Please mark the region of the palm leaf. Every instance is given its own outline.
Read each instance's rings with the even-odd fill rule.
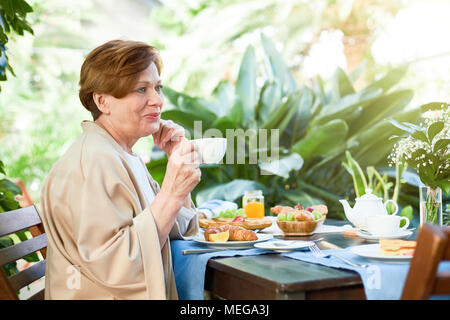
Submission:
[[[272,41],[263,34],[261,35],[262,43],[263,47],[268,61],[267,62],[272,73],[271,75],[271,79],[280,81],[284,93],[288,94],[298,89],[294,79],[291,74],[288,68],[285,64],[281,56],[275,47]]]
[[[196,202],[198,206],[202,204],[207,201],[214,199],[230,201],[234,201],[243,196],[245,191],[251,190],[255,190],[259,189],[265,191],[266,187],[257,182],[249,180],[237,179],[228,183],[213,186],[202,190],[197,193],[196,198]]]
[[[344,120],[336,119],[329,122],[321,126],[313,127],[309,133],[301,140],[294,145],[291,150],[301,155],[304,160],[307,160],[315,156],[319,156],[332,151],[334,149],[338,148],[346,139],[348,131],[348,127]]]
[[[281,159],[268,162],[264,163],[260,162],[259,165],[260,169],[266,174],[272,174],[280,176],[287,179],[289,177],[289,173],[293,170],[299,171],[303,165],[303,160],[299,154],[292,153],[287,156],[281,158]]]
[[[374,82],[367,86],[366,88],[379,88],[383,90],[383,92],[386,92],[399,82],[404,75],[405,75],[408,68],[408,65],[402,65],[402,66],[395,68],[391,70],[382,78],[381,79]]]
[[[359,164],[352,157],[349,151],[346,152],[347,163],[343,163],[343,165],[351,175],[353,179],[355,193],[358,198],[365,194],[367,187],[367,181],[363,172]]]
[[[257,103],[257,99],[258,95],[256,83],[257,72],[257,68],[256,59],[253,47],[249,46],[246,51],[243,58],[236,83],[236,93],[242,103],[242,106],[244,111],[245,123],[248,123],[249,119],[251,119],[253,115],[255,106]]]
[[[356,93],[355,92],[355,91],[352,84],[350,80],[342,69],[338,67],[334,74],[332,81],[332,85],[333,85],[332,89],[333,95],[334,96],[336,100],[341,98],[347,95]]]

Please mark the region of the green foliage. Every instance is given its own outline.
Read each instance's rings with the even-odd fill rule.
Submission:
[[[15,199],[16,194],[21,196],[22,192],[18,186],[5,177],[2,179],[0,179],[0,214],[8,211],[15,210],[20,208],[18,203]],[[0,238],[0,250],[7,247],[19,242],[29,240],[29,233],[26,229],[17,232],[11,235],[6,235]],[[6,275],[10,276],[18,272],[16,262],[12,262],[3,266],[3,271],[4,269]],[[33,253],[23,258],[24,259],[29,262],[36,262],[40,260],[37,253]],[[6,176],[6,171],[4,165],[2,161],[0,161],[0,176]]]
[[[3,212],[12,210],[20,208],[17,202],[14,198],[16,195],[21,194],[21,190],[13,183],[7,179],[0,179],[0,215],[2,211]],[[3,266],[3,269],[8,277],[9,276],[17,272],[17,262],[13,262]],[[13,238],[9,235],[5,235],[7,236],[0,237],[0,249],[5,248],[14,244]],[[6,175],[4,165],[0,160],[0,175]]]
[[[15,184],[9,180],[5,178],[0,180],[0,212],[3,212],[18,209],[19,207],[18,203],[14,197],[22,193],[19,187]],[[6,171],[4,165],[2,161],[0,161],[0,176],[6,176]]]
[[[341,163],[345,167],[349,174],[351,174],[353,181],[355,194],[357,198],[358,198],[365,194],[368,187],[367,180],[361,168],[357,162],[353,159],[349,151],[346,152],[347,163]],[[374,171],[368,169],[368,175],[372,181]],[[378,190],[374,190],[376,195],[377,191]]]
[[[7,179],[1,179],[0,182],[0,212],[3,212],[16,209],[19,208],[17,201],[13,198],[17,195],[22,193],[19,187],[9,180]]]
[[[170,61],[164,71],[166,80],[174,89],[209,98],[214,85],[224,78],[229,79],[229,73],[234,73],[239,66],[236,62],[240,60],[243,43],[257,45],[259,32],[265,32],[276,38],[277,44],[283,46],[283,54],[289,63],[295,79],[300,82],[305,76],[306,57],[310,56],[311,50],[323,31],[341,30],[347,39],[370,44],[375,38],[378,28],[384,29],[387,23],[406,3],[400,0],[388,1],[372,1],[368,4],[363,4],[359,1],[347,0],[324,0],[318,1],[278,0],[228,0],[194,1],[172,0],[153,8],[151,20],[157,25],[159,32],[155,32],[150,42],[164,50],[166,61]],[[183,38],[186,55],[180,54],[180,37]],[[359,48],[370,56],[371,50],[365,50],[364,46]],[[368,68],[373,68],[373,58],[368,63]],[[372,78],[375,74],[365,73],[366,77]],[[367,21],[371,21],[369,29]]]
[[[401,183],[402,184],[406,182],[402,177],[408,166],[400,163],[396,166],[395,183],[391,182],[387,173],[382,174],[376,170],[374,166],[368,166],[366,169],[366,176],[356,160],[352,157],[351,152],[347,151],[345,152],[347,161],[342,163],[343,166],[352,177],[354,186],[355,196],[358,198],[365,194],[367,189],[371,189],[373,194],[384,200],[382,201],[393,200],[398,203]],[[388,205],[387,209],[391,214],[394,210],[394,207]],[[390,194],[392,187],[394,187],[394,191]],[[409,214],[409,208],[404,212]]]
[[[10,70],[11,74],[15,75],[8,58],[6,45],[9,40],[8,35],[13,32],[23,37],[25,30],[33,35],[33,31],[26,19],[26,15],[33,11],[26,1],[22,0],[0,0],[0,50],[1,54],[0,59],[0,81],[7,81],[6,70]],[[6,172],[4,164],[0,159],[0,176],[5,176],[0,182],[0,213],[17,209],[20,207],[14,196],[22,194],[18,186],[6,178]],[[11,235],[0,237],[0,250],[21,241],[25,241],[29,238],[27,234],[28,230],[23,230]],[[8,277],[18,272],[16,261],[3,266],[3,269]],[[27,261],[32,262],[39,261],[39,257],[35,252],[23,258]]]
[[[396,163],[406,163],[416,169],[421,181],[426,185],[432,188],[440,187],[447,196],[450,192],[450,159],[449,155],[450,135],[450,105],[447,103],[440,103],[442,109],[435,111],[440,115],[433,118],[428,118],[418,126],[407,122],[401,122],[394,120],[390,120],[391,124],[405,132],[402,136],[392,136],[392,138],[398,140],[398,142],[391,157],[392,161]]]
[[[258,145],[257,150],[250,150],[250,141],[246,141],[245,164],[238,164],[236,157],[232,164],[202,166],[202,180],[193,193],[198,204],[212,198],[238,201],[244,191],[254,187],[253,182],[265,187],[266,208],[278,204],[294,205],[300,203],[307,206],[323,202],[335,208],[330,212],[341,212],[340,205],[337,201],[351,192],[352,181],[341,164],[347,150],[351,150],[355,160],[363,167],[385,163],[386,156],[394,144],[387,138],[401,131],[389,125],[385,118],[389,117],[401,121],[417,122],[420,116],[420,108],[404,111],[412,96],[411,90],[392,90],[397,81],[407,71],[405,66],[394,69],[379,80],[358,91],[354,88],[352,80],[340,69],[329,84],[318,77],[309,85],[299,86],[270,39],[262,35],[262,45],[265,55],[263,68],[267,71],[262,85],[258,87],[256,79],[261,66],[257,64],[254,47],[249,46],[243,57],[235,85],[222,80],[213,91],[215,101],[208,101],[166,88],[164,92],[171,104],[171,109],[162,113],[162,117],[182,124],[191,136],[195,137],[194,120],[202,120],[202,134],[215,127],[224,137],[228,128],[248,133],[268,128],[268,145]],[[148,167],[152,175],[162,178],[160,171],[165,165],[161,158],[154,167],[151,162]],[[280,159],[271,161],[261,161],[261,152],[267,150],[271,155],[279,151]],[[236,137],[228,137],[228,146],[233,145],[235,156],[237,152]],[[272,135],[270,129],[279,129],[279,146],[277,142],[277,135]],[[258,163],[249,162],[256,152],[260,157]]]
[[[33,34],[33,31],[26,19],[27,14],[33,11],[32,7],[24,0],[0,0],[0,54],[1,52],[0,61],[0,81],[7,81],[6,70],[10,71],[12,75],[15,75],[13,69],[9,63],[6,45],[9,40],[8,35],[13,32],[23,37],[25,31]]]
[[[33,23],[33,28],[39,31],[32,37],[27,35],[9,43],[8,50],[17,77],[10,77],[4,85],[0,97],[0,145],[0,158],[7,164],[9,177],[20,179],[24,182],[33,201],[39,202],[41,186],[52,165],[65,151],[81,132],[80,122],[91,117],[89,113],[80,104],[78,96],[78,84],[80,68],[88,48],[93,48],[85,34],[77,33],[81,21],[89,21],[91,11],[88,2],[72,0],[68,1],[48,0],[44,1],[29,1],[33,6],[34,12],[28,16]]]
[[[0,179],[0,215],[4,212],[15,210],[20,208],[18,203],[15,199],[16,194],[21,196],[22,192],[18,186],[5,177],[2,179]],[[0,250],[7,247],[19,242],[28,240],[30,235],[27,229],[16,232],[11,235],[6,235],[0,238]],[[12,262],[3,266],[3,271],[4,269],[6,275],[10,276],[18,272],[16,262]],[[29,262],[36,262],[40,260],[36,252],[22,258]],[[4,165],[2,161],[0,161],[0,176],[6,176],[6,172]]]
[[[401,212],[400,215],[401,216],[407,217],[409,221],[412,221],[413,219],[413,207],[410,205],[408,205],[404,207]],[[402,220],[400,226],[401,227],[403,227],[405,223],[407,222]]]
[[[402,209],[399,203],[400,186],[408,182],[402,176],[407,172],[407,165],[400,163],[396,165],[394,178],[395,180],[395,185],[391,180],[387,172],[381,173],[382,171],[378,172],[372,165],[366,168],[367,177],[361,168],[348,151],[346,151],[346,156],[347,162],[342,163],[343,166],[348,172],[352,176],[356,198],[365,194],[366,188],[371,189],[373,194],[380,198],[385,202],[388,200],[392,200],[399,204],[400,216],[408,217],[409,221],[413,221],[414,213],[414,207],[406,201]],[[387,208],[388,213],[392,214],[396,208],[390,203],[388,203]],[[409,175],[418,176],[413,173],[409,173]],[[391,194],[391,188],[394,186],[393,192]],[[406,223],[403,220],[401,227]],[[418,210],[416,210],[417,214],[418,216]]]

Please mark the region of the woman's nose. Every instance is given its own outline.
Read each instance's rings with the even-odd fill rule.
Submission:
[[[163,97],[162,93],[158,93],[155,89],[151,90],[148,98],[148,104],[150,105],[154,105],[162,107],[163,103]]]

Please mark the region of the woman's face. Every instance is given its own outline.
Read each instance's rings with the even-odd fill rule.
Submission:
[[[157,68],[154,63],[151,63],[148,68],[143,71],[139,76],[138,81],[129,94],[122,98],[118,99],[112,96],[107,97],[109,107],[108,122],[121,137],[126,140],[136,140],[142,137],[148,136],[158,131],[160,124],[160,117],[163,104],[163,95],[161,89],[162,87]]]

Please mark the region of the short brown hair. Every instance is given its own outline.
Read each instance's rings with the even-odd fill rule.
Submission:
[[[109,94],[117,98],[121,98],[125,96],[130,92],[137,81],[139,74],[143,71],[153,62],[156,66],[159,74],[161,73],[162,63],[158,49],[142,42],[119,40],[112,40],[96,48],[89,53],[84,62],[81,68],[79,86],[80,84],[79,97],[81,102],[86,109],[91,113],[95,121],[101,114],[94,101],[93,96],[93,92]]]

